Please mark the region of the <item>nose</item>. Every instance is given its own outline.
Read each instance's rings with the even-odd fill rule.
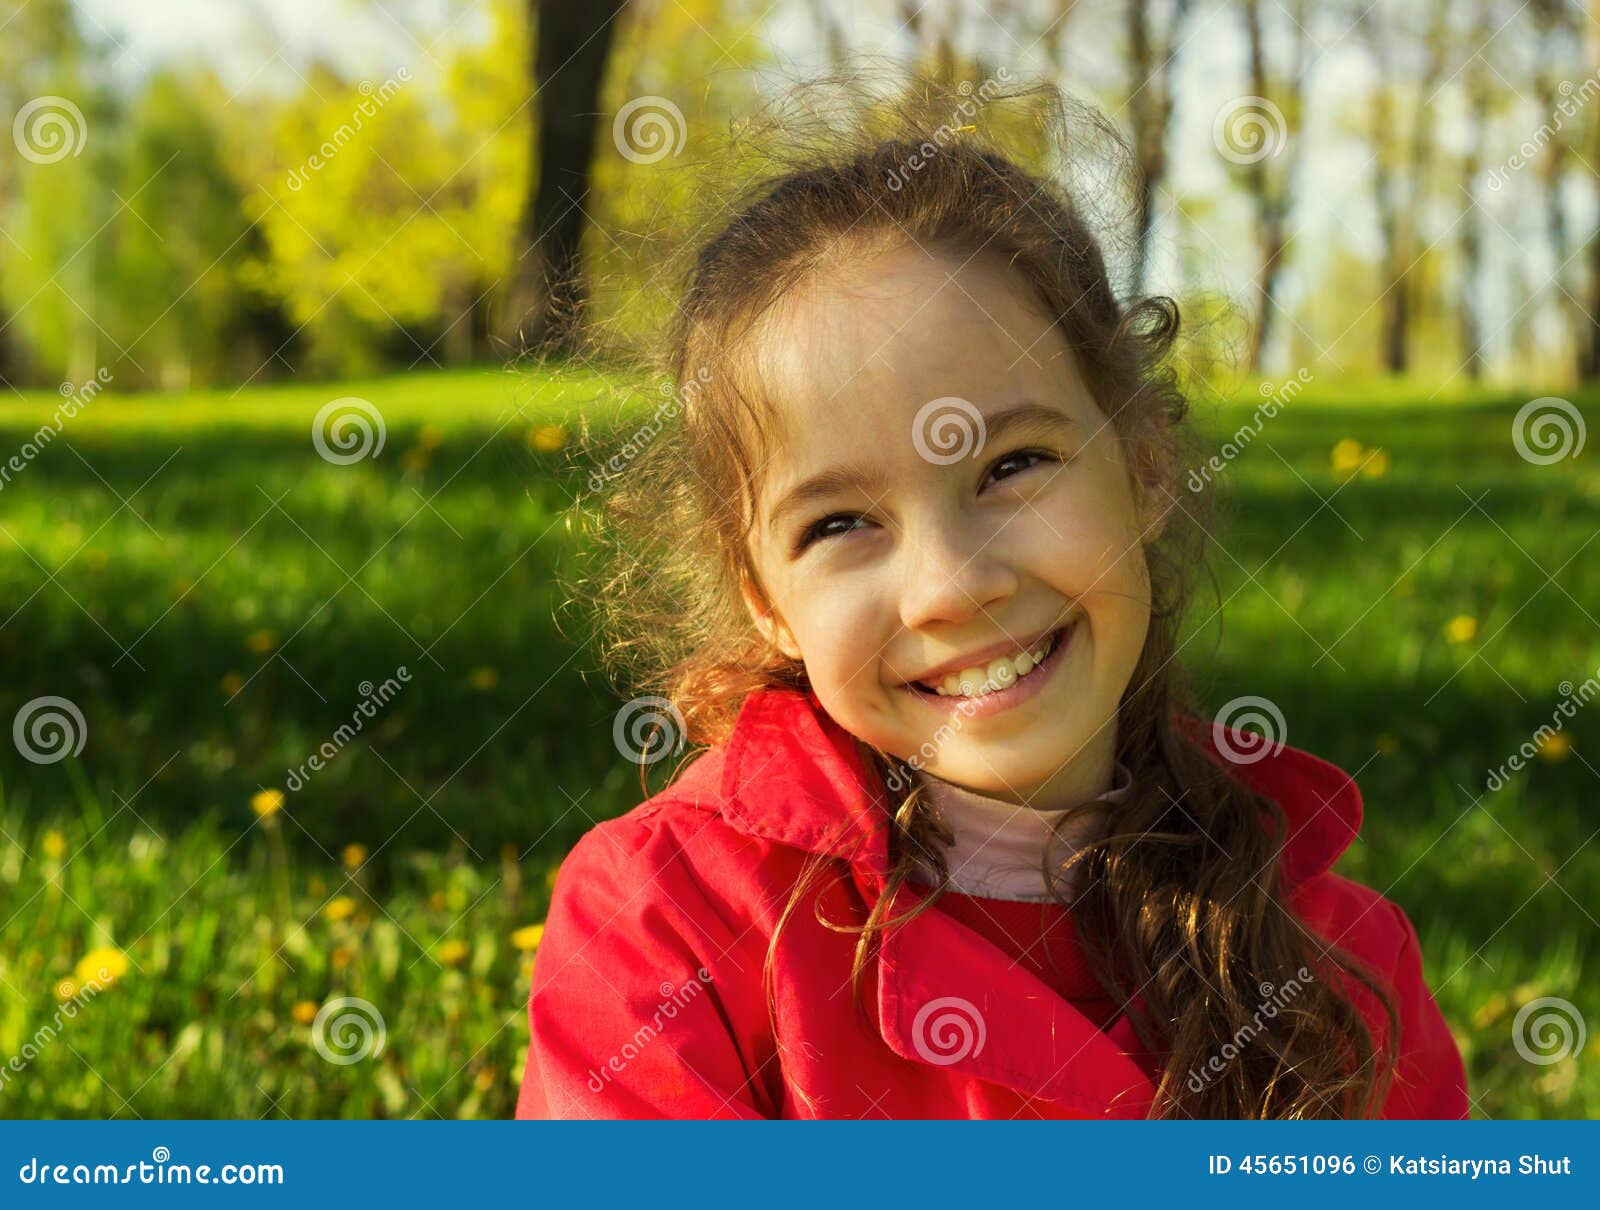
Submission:
[[[1019,587],[1019,576],[1004,555],[993,531],[981,532],[948,523],[924,529],[903,546],[903,585],[900,604],[903,625],[910,630],[942,622],[955,623],[979,616],[1013,596]]]

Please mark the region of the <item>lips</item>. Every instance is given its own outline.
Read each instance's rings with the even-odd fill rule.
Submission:
[[[958,715],[967,720],[978,720],[1012,710],[1045,691],[1054,679],[1057,670],[1070,651],[1076,648],[1083,619],[1081,614],[1067,625],[1043,637],[1052,641],[1045,657],[1026,674],[999,688],[986,688],[984,692],[973,695],[940,692],[926,688],[914,681],[899,686],[914,699],[946,715]]]

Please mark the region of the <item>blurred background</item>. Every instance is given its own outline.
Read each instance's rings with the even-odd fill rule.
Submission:
[[[526,1047],[525,1002],[554,870],[577,836],[643,793],[593,648],[555,616],[582,531],[566,524],[585,484],[576,433],[630,433],[660,399],[641,370],[574,345],[558,317],[580,312],[622,336],[649,334],[671,292],[650,249],[692,238],[706,215],[686,169],[727,158],[730,125],[804,76],[861,61],[937,74],[982,102],[1005,80],[1047,79],[1102,107],[1133,148],[1141,173],[1112,250],[1121,288],[1171,294],[1193,328],[1182,364],[1226,510],[1184,654],[1208,712],[1257,720],[1355,774],[1368,804],[1364,832],[1338,868],[1400,902],[1420,930],[1428,979],[1462,1046],[1479,1117],[1574,1117],[1600,1114],[1599,921],[1600,474],[1588,441],[1600,395],[1600,6],[1574,0],[1332,0],[572,0],[0,1],[0,723],[0,1114],[8,1116],[509,1116]]]

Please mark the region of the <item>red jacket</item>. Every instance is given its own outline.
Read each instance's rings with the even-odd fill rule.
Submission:
[[[816,920],[814,901],[831,922],[859,924],[885,883],[888,825],[853,739],[823,711],[812,693],[767,688],[748,697],[729,739],[695,758],[671,787],[584,835],[561,866],[531,988],[529,1053],[517,1109],[518,1118],[1144,1118],[1153,1099],[1160,1061],[1142,1051],[1124,1016],[1103,1033],[1069,1002],[937,906],[890,930],[862,976],[870,1023],[847,985],[856,934],[829,930]],[[1291,820],[1283,867],[1294,908],[1307,926],[1391,975],[1401,1011],[1401,1052],[1385,1118],[1466,1118],[1469,1108],[1462,1058],[1423,978],[1417,936],[1403,910],[1373,891],[1328,871],[1360,829],[1362,799],[1349,775],[1313,756],[1287,746],[1253,764],[1227,765],[1236,777],[1281,804]],[[829,854],[838,876],[822,878],[786,922],[772,971],[774,1032],[761,982],[769,940],[808,856]],[[1369,994],[1357,1000],[1382,1041],[1388,1021]],[[924,893],[906,885],[896,916]],[[1204,724],[1197,729],[1213,759],[1220,760]]]

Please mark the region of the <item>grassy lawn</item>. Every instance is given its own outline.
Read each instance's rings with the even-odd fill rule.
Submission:
[[[0,744],[0,1066],[53,1021],[57,1032],[0,1085],[0,1116],[509,1116],[520,1076],[529,962],[556,863],[584,829],[638,801],[638,777],[611,745],[612,700],[586,651],[552,622],[556,573],[570,551],[560,433],[604,394],[596,379],[531,379],[486,371],[204,394],[95,399],[0,491],[0,723],[40,696],[68,698],[85,720],[79,755],[41,765]],[[1512,447],[1511,418],[1527,396],[1439,399],[1387,391],[1306,391],[1222,474],[1229,508],[1213,557],[1221,597],[1200,596],[1185,654],[1208,708],[1257,694],[1283,711],[1288,739],[1357,773],[1367,804],[1366,828],[1339,868],[1397,899],[1419,927],[1431,983],[1465,1050],[1479,1114],[1494,1117],[1600,1116],[1600,866],[1596,846],[1600,701],[1565,722],[1564,736],[1494,793],[1484,783],[1600,662],[1600,474],[1595,453],[1535,467]],[[385,420],[383,453],[343,466],[317,456],[311,417],[339,395],[371,400]],[[1522,1058],[1513,1038],[1518,1009],[1545,995],[1566,999],[1587,1015],[1584,1054],[1546,1065]],[[382,1017],[383,1047],[358,1063],[327,1062],[318,1046],[360,1045],[360,1029],[316,1023],[318,1009],[345,996],[369,1001]],[[0,460],[19,449],[60,400],[48,393],[0,403]],[[1218,440],[1249,418],[1255,396],[1200,410]],[[1345,439],[1385,454],[1352,475],[1337,471],[1331,453]],[[319,770],[301,767],[356,717],[362,726]],[[1591,434],[1600,433],[1600,400],[1579,399]],[[111,986],[95,988],[94,969],[128,964]],[[367,717],[357,710],[388,682],[394,689]]]

